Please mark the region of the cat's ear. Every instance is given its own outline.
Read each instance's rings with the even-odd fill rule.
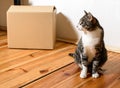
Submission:
[[[84,10],[85,15],[89,14]]]
[[[88,14],[87,14],[91,22],[93,20],[93,16],[89,11]]]

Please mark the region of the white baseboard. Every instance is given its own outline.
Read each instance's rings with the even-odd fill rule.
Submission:
[[[120,53],[120,47],[117,47],[106,45],[106,47],[108,51],[112,51],[115,52]]]

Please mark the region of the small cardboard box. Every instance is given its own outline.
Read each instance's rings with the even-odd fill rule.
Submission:
[[[11,48],[20,48],[37,49],[53,49],[55,44],[56,36],[56,10],[54,6],[12,6],[8,9],[7,14],[7,23],[8,41],[8,47]]]

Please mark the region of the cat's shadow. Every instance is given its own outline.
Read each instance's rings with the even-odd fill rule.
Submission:
[[[74,43],[78,43],[76,42],[80,39],[78,39],[78,34],[75,28],[71,22],[67,17],[68,16],[66,16],[62,13],[61,12],[57,14],[56,21],[57,21],[56,24],[56,32],[57,40],[61,40],[67,42]]]

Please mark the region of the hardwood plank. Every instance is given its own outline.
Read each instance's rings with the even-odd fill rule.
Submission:
[[[6,49],[6,47],[2,47],[5,49],[0,49],[3,51],[1,52],[0,53],[0,59],[1,57],[0,61],[0,65],[4,66],[4,64],[11,62],[9,61],[14,61],[15,60],[23,57],[29,55],[33,53],[38,52],[38,50],[25,50],[11,49]],[[0,70],[2,70],[2,67],[0,67]]]
[[[0,30],[0,36],[7,35],[7,31],[4,31]]]
[[[51,87],[52,88],[105,88],[111,84],[113,82],[114,82],[115,79],[119,76],[120,76],[120,69],[116,69],[114,68],[119,68],[120,66],[120,60],[119,59],[113,58],[114,61],[116,59],[116,61],[112,62],[111,61],[105,65],[108,66],[104,68],[108,68],[107,69],[104,74],[104,76],[103,74],[100,78],[96,79],[91,78],[93,77],[89,77],[86,79],[81,79],[79,76],[79,72],[73,75],[65,80],[62,81],[58,83]],[[111,62],[113,65],[111,69]]]
[[[6,33],[7,35],[6,31],[0,31],[0,47],[7,44],[7,38]]]
[[[7,45],[8,47],[7,42],[0,44],[0,50],[1,52],[2,50],[1,49],[7,47]]]
[[[113,68],[109,70],[104,73],[105,74],[100,77],[101,78],[95,79],[93,79],[83,85],[80,85],[80,84],[74,87],[75,88],[92,88],[90,87],[95,88],[111,88],[107,86],[110,86],[112,82],[114,82],[117,77],[120,76],[120,70],[118,70],[119,74],[118,74],[115,72],[113,72],[114,69],[120,66],[119,62],[118,65],[113,67],[111,67]],[[117,71],[116,69],[115,71]],[[114,86],[114,88],[115,88],[115,87]]]
[[[72,51],[73,51],[73,47],[69,48],[71,47],[66,47],[66,49],[58,52],[56,52],[47,56],[41,57],[37,59],[39,60],[36,60],[27,64],[27,66],[25,65],[19,67],[23,68],[27,70],[31,70],[31,69],[39,66],[40,65],[46,64],[51,62],[52,61],[59,59],[60,59],[67,56],[68,58],[68,53]],[[48,60],[48,58],[49,58],[49,59]]]
[[[30,58],[33,58],[33,61],[30,62],[17,67],[12,69],[10,69],[6,71],[1,74],[0,75],[2,75],[2,78],[1,76],[0,80],[3,80],[0,82],[2,85],[2,82],[4,82],[9,79],[9,80],[14,78],[18,76],[23,74],[22,72],[20,75],[19,70],[21,71],[22,69],[24,73],[25,73],[35,68],[40,67],[45,64],[50,63],[50,62],[58,59],[65,56],[68,56],[68,52],[71,51],[72,46],[71,48],[69,47],[65,48],[67,49],[64,48],[62,48],[66,50],[61,50],[61,53],[59,50],[57,53],[57,50],[54,54],[52,51],[53,54],[50,53],[49,55],[40,56],[36,58],[35,59],[36,54],[32,54],[32,57]],[[17,75],[14,74],[7,77],[5,77],[7,76],[3,74],[7,73],[6,74],[9,72],[9,74],[11,74],[15,72],[15,70],[19,72],[15,74]],[[38,52],[37,55],[40,55]],[[49,60],[48,58],[49,56]]]
[[[1,40],[0,41],[0,47],[7,44],[7,39],[3,39]]]
[[[111,58],[109,59],[110,61],[107,62],[106,69],[109,69],[109,70],[107,70],[107,72],[105,73],[105,75],[101,76],[101,78],[99,78],[99,80],[98,79],[92,79],[91,77],[86,79],[80,79],[79,74],[80,74],[78,70],[74,74],[71,74],[71,72],[73,71],[73,69],[71,69],[71,67],[69,68],[70,72],[67,72],[68,75],[70,76],[68,78],[63,79],[64,78],[63,73],[61,73],[62,72],[62,69],[57,72],[50,74],[49,76],[43,78],[36,81],[36,82],[34,82],[26,86],[25,86],[25,88],[48,88],[49,87],[49,88],[79,88],[87,83],[87,84],[90,83],[90,86],[93,83],[94,80],[98,80],[97,83],[99,83],[100,86],[103,85],[104,82],[100,83],[98,81],[101,81],[103,79],[104,80],[104,77],[107,78],[108,80],[111,79],[113,82],[115,78],[118,75],[113,75],[113,74],[110,75],[107,75],[108,73],[112,73],[112,72],[114,68],[118,67],[118,66],[120,66],[120,64],[119,64],[119,59],[115,59],[116,58],[120,56],[118,53],[117,56],[114,56],[114,55],[116,55],[116,53],[112,53],[113,54],[114,58],[112,58],[112,59],[115,59],[116,61],[114,61],[114,63],[112,63],[112,64],[117,64],[117,66],[114,65],[112,69],[110,69],[110,66],[111,66]],[[98,84],[97,87],[93,87],[93,88],[104,88],[104,87],[98,87]],[[84,88],[91,88],[89,87],[89,84],[88,87],[84,87]],[[73,66],[72,68],[75,68],[76,69],[76,67]],[[120,71],[118,70],[119,73]],[[69,75],[70,73],[71,75]],[[106,75],[108,76],[106,77]],[[113,75],[112,77],[111,75]],[[63,76],[63,78],[61,76]],[[70,86],[69,84],[71,84]],[[65,69],[65,68],[62,68]],[[110,57],[112,57],[110,56]],[[68,69],[68,68],[66,70]],[[60,75],[60,74],[62,74]],[[65,80],[65,79],[67,79]],[[56,80],[58,80],[56,81]],[[66,82],[68,82],[66,83]],[[63,85],[63,84],[65,84]],[[56,85],[58,85],[56,86]],[[111,52],[110,52],[111,53]],[[69,66],[68,66],[69,67]],[[114,66],[115,66],[115,67]],[[78,68],[78,67],[77,67]],[[114,77],[115,76],[115,77]],[[47,80],[47,81],[46,80]],[[108,81],[109,82],[109,81]],[[107,83],[106,83],[107,84]]]
[[[23,86],[23,88],[49,88],[54,85],[62,81],[62,80],[66,80],[65,79],[70,77],[72,75],[79,71],[79,67],[74,63],[73,63],[69,65],[51,74],[46,76],[46,77],[40,79],[34,82],[29,85]],[[73,68],[75,69],[72,69]]]
[[[76,72],[78,73],[72,75],[68,78],[56,84],[51,86],[50,88],[72,88],[77,85],[80,84],[84,84],[90,80],[92,79],[90,78],[86,79],[88,80],[84,79],[81,79],[79,76],[80,72]],[[76,88],[77,88],[77,87],[76,86]]]
[[[0,68],[0,72],[2,72],[6,71],[10,69],[12,69],[18,66],[22,65],[26,63],[33,62],[35,59],[36,61],[38,57],[38,59],[41,57],[46,56],[50,54],[54,54],[55,52],[59,52],[61,49],[61,51],[65,49],[67,45],[68,47],[69,48],[68,44],[65,44],[65,45],[55,49],[56,50],[48,50],[50,51],[46,50],[48,51],[44,50],[41,50],[38,52],[37,53],[35,49],[35,53],[33,50],[32,52],[33,54],[30,53],[30,51],[28,51],[28,55],[25,54],[24,58],[23,56],[25,52],[22,52],[22,54],[20,53],[22,55],[18,55],[18,53],[15,57],[14,55],[15,59],[13,57],[11,60],[11,57],[9,63],[7,58],[7,62],[3,61],[0,62],[1,63],[5,62],[3,63],[5,64],[1,64]],[[72,44],[71,46],[73,46]],[[62,48],[63,47],[65,48]],[[9,64],[6,64],[7,63]]]
[[[73,58],[72,60],[68,55],[69,52],[74,51],[70,49],[72,48],[73,50],[73,45],[70,46],[66,48],[68,48],[68,52],[65,48],[66,53],[63,51],[61,51],[63,54],[65,54],[65,55],[61,57],[55,57],[55,55],[54,55],[56,51],[53,53],[53,51],[51,57],[49,57],[49,59],[52,58],[50,59],[54,58],[55,59],[48,62],[49,63],[44,63],[38,67],[35,68],[29,71],[22,75],[20,75],[14,79],[11,80],[1,84],[0,87],[0,88],[5,87],[9,87],[18,86],[16,87],[20,86],[20,85],[35,79],[39,77],[43,76],[51,72],[64,66],[73,62]],[[45,69],[50,69],[45,73],[44,74],[40,72],[44,70]],[[47,57],[42,57],[44,60],[45,58],[48,59],[48,55]],[[61,56],[60,51],[57,52],[60,56]],[[51,62],[53,63],[50,63]]]
[[[70,59],[64,58],[62,59],[60,60],[62,61],[52,62],[55,64],[48,64],[46,68],[46,65],[44,66],[39,67],[32,70],[33,71],[27,72],[27,73],[17,77],[17,78],[14,79],[4,83],[0,85],[0,88],[2,88],[7,87],[5,88],[14,87],[19,87],[19,86],[24,84],[25,83],[38,78],[42,76],[43,76],[49,72],[49,73],[64,66],[67,64],[71,63],[73,61],[68,60]],[[46,70],[46,73],[42,74],[44,73],[41,71]],[[61,62],[65,61],[64,62],[64,63]],[[50,68],[49,70],[47,69]],[[63,64],[60,64],[61,63]]]
[[[17,58],[23,57],[22,55],[27,52],[32,52],[33,51],[34,54],[36,51],[38,51],[38,50],[29,50],[29,49],[28,50],[27,49],[25,50],[25,49],[8,49],[7,47],[0,48],[0,57],[1,59],[0,59],[1,64],[9,61],[14,60]],[[60,45],[61,46],[60,48],[65,47],[61,45],[64,45],[64,43],[57,42],[57,44],[56,44],[56,49],[58,49]],[[40,51],[46,51],[46,50],[40,50]],[[67,45],[68,46],[68,44],[65,44],[65,46]],[[30,54],[31,55],[31,53]],[[35,51],[35,52],[34,51]]]
[[[0,35],[0,40],[8,39],[7,38],[7,36],[5,35]]]
[[[33,53],[29,53],[30,52],[34,51],[32,52],[34,53],[39,50],[28,50],[30,49],[26,50],[28,49],[24,50],[26,49],[8,49],[7,47],[3,47],[1,48],[0,49],[0,59],[1,57],[0,62],[2,64],[9,61],[14,60],[17,58],[23,57],[26,52],[29,52],[27,53],[31,54]],[[56,47],[56,49],[60,46],[64,44],[64,43],[57,42]],[[40,50],[41,51],[46,51],[44,50]],[[68,45],[67,43],[65,46]]]
[[[120,86],[120,76],[119,76],[113,81],[115,82],[112,82],[110,86],[106,87],[109,88],[119,88]]]
[[[3,57],[0,59],[0,63],[1,62],[5,60],[6,63],[6,59],[8,61],[12,60],[11,59],[11,57],[13,61],[13,58],[14,58],[23,54],[26,52],[32,51],[39,51],[37,50],[31,50],[27,49],[29,50],[25,49],[9,49],[6,47],[2,47],[4,48],[0,48],[0,57]],[[55,46],[58,47],[59,47],[61,43],[59,45],[59,43]],[[18,55],[16,54],[19,53]],[[34,53],[35,52],[33,52],[33,53]],[[21,53],[21,54],[20,55],[20,53]],[[15,53],[15,56],[14,55]],[[9,60],[9,59],[10,59],[11,60]],[[13,56],[14,56],[14,57],[13,57]]]

